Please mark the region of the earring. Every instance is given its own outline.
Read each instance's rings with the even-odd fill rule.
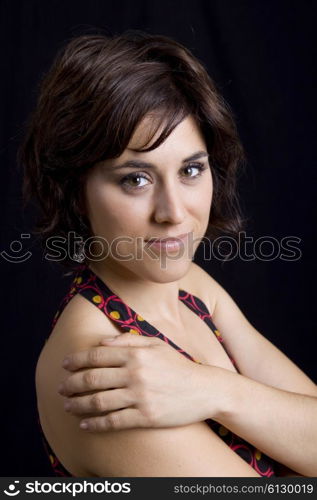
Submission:
[[[78,248],[77,251],[74,252],[73,256],[73,260],[74,260],[79,263],[82,263],[85,259],[86,258],[84,250],[84,244],[82,241],[77,243],[76,244]]]

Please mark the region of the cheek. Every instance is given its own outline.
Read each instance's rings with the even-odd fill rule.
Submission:
[[[87,214],[92,228],[95,235],[99,235],[103,233],[105,228],[109,229],[115,225],[117,210],[114,210],[111,205],[111,201],[109,198],[107,190],[99,183],[91,181],[87,183],[86,190],[87,210]]]
[[[209,217],[210,210],[212,202],[213,190],[213,184],[212,180],[211,171],[205,178],[202,183],[202,188],[199,193],[199,195],[197,198],[197,205],[196,205],[200,213],[205,217]]]
[[[89,202],[88,207],[88,215],[92,226],[93,232],[97,235],[112,235],[113,237],[119,235],[128,235],[134,232],[138,232],[138,228],[142,223],[144,212],[142,209],[138,210],[138,203],[132,204],[134,199],[124,196],[120,196],[120,193],[116,193],[113,188],[109,189],[98,186],[91,191],[88,187],[87,192]],[[133,204],[133,210],[131,209]]]

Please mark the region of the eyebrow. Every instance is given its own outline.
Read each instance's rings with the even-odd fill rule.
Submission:
[[[113,170],[117,170],[127,168],[142,168],[151,169],[156,168],[156,165],[152,163],[146,162],[142,160],[136,159],[130,159],[132,160],[128,160],[121,164],[117,165],[111,165],[106,169]],[[184,164],[189,162],[197,160],[203,157],[209,157],[209,154],[205,151],[199,151],[188,157],[182,160],[183,165]]]

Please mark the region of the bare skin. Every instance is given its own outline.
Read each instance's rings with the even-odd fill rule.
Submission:
[[[210,366],[199,367],[193,363],[194,378],[189,379],[189,372],[185,373],[178,359],[169,359],[169,353],[161,341],[146,339],[127,334],[122,335],[112,342],[101,341],[106,346],[68,356],[68,370],[76,372],[65,381],[63,394],[68,395],[67,401],[73,414],[84,416],[88,412],[94,413],[110,411],[106,416],[95,416],[84,420],[90,430],[103,432],[109,429],[122,429],[131,427],[179,425],[211,416],[246,439],[280,463],[278,470],[280,476],[314,475],[316,431],[315,427],[316,403],[316,385],[284,355],[248,324],[238,308],[222,288],[196,265],[191,272],[199,278],[199,282],[212,289],[217,306],[213,311],[213,319],[217,325],[221,323],[226,345],[234,353],[234,342],[237,334],[245,347],[236,352],[234,356],[240,369],[248,377],[235,376],[235,370],[215,370],[216,366],[223,367],[219,358]],[[92,396],[77,396],[82,390],[94,389],[93,385],[84,386],[82,376],[75,371],[84,367],[90,374],[95,366],[99,368],[97,389],[105,389],[109,380],[109,359],[113,356],[124,357],[123,365],[133,372],[134,366],[129,367],[132,345],[134,350],[140,350],[139,370],[143,373],[136,392],[129,376],[129,389],[139,395],[133,403],[138,410],[116,411],[116,395],[106,390],[97,392]],[[294,427],[289,428],[293,438],[285,452],[285,431],[289,426],[288,414],[293,414]],[[249,398],[245,399],[245,414],[242,419],[244,394],[257,401],[254,411],[254,419],[251,418]],[[177,405],[169,389],[180,394]],[[301,445],[293,445],[296,433],[302,441]],[[187,381],[183,400],[181,396],[185,379]],[[197,386],[188,385],[188,380],[194,380]],[[226,313],[222,318],[220,302]],[[112,378],[110,387],[116,387]],[[229,396],[227,400],[223,399],[224,393]],[[254,434],[251,429],[251,421],[254,426]],[[125,407],[120,400],[119,407]],[[276,417],[272,420],[272,410]],[[215,393],[215,387],[221,390]],[[217,406],[217,394],[220,398]],[[229,335],[234,330],[235,336]]]
[[[138,338],[130,334],[119,335],[119,330],[106,316],[81,296],[75,296],[65,308],[41,354],[37,367],[36,380],[40,418],[47,439],[64,466],[75,476],[258,476],[256,472],[224,443],[203,421],[209,417],[217,420],[278,461],[304,475],[315,473],[316,430],[312,426],[316,412],[316,386],[307,376],[252,327],[226,292],[206,273],[187,258],[167,263],[165,270],[151,261],[105,262],[94,264],[94,270],[125,302],[203,364],[193,363],[160,340]],[[157,170],[147,170],[146,188],[134,196],[114,186],[114,180],[106,175],[102,166],[97,166],[87,183],[87,208],[94,232],[112,240],[121,234],[163,237],[190,231],[200,240],[206,229],[212,197],[212,179],[210,173],[193,184],[179,175],[179,167],[186,157],[206,150],[203,139],[193,120],[185,119],[161,146],[151,152],[134,154],[131,150],[145,134],[142,126],[118,163],[131,157],[151,161]],[[183,288],[201,298],[210,309],[214,320],[239,368],[239,375],[217,339],[211,335],[209,329],[178,300],[178,288]],[[97,408],[108,415],[86,420],[93,430],[102,429],[108,432],[85,432],[80,428],[77,414],[95,412]],[[60,391],[73,406],[64,412],[64,397],[57,393],[58,384],[62,379],[64,384]],[[248,394],[252,394],[259,403],[249,412]],[[69,360],[68,370],[79,371],[68,377],[62,362],[66,356]],[[95,349],[106,336],[117,338],[106,346]],[[73,397],[82,391],[97,392],[97,396]],[[288,422],[287,415],[291,412],[295,417],[293,423]],[[279,415],[272,426],[271,414]],[[128,243],[122,249],[132,251]],[[132,196],[135,209],[130,211]],[[302,447],[306,453],[297,452]]]

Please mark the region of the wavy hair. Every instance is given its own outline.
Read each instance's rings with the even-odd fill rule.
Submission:
[[[45,238],[55,235],[65,236],[72,230],[85,239],[92,236],[89,221],[84,214],[84,187],[86,174],[98,162],[120,156],[127,146],[137,126],[148,113],[153,113],[155,117],[149,140],[139,151],[150,151],[159,146],[188,114],[194,117],[205,139],[209,156],[213,179],[213,200],[207,235],[212,238],[224,233],[236,235],[243,224],[237,193],[237,174],[245,162],[245,157],[232,112],[201,62],[184,46],[170,38],[134,30],[129,30],[117,36],[108,36],[97,34],[76,37],[66,44],[57,55],[51,67],[40,83],[37,104],[28,122],[24,140],[19,149],[18,159],[24,168],[23,196],[26,201],[36,199],[42,214],[35,230]],[[161,132],[153,144],[148,146],[160,128]]]

